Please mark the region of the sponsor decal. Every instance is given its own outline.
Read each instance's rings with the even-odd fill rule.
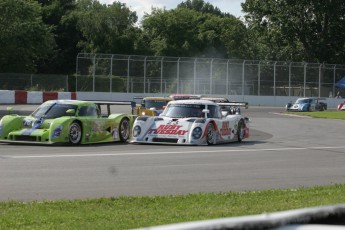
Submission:
[[[222,124],[222,128],[220,130],[220,134],[223,136],[232,134],[231,133],[231,128],[229,126],[229,122],[223,122]]]
[[[104,130],[102,124],[103,123],[98,121],[95,121],[91,122],[91,132],[94,133],[99,133],[103,131]]]
[[[180,125],[175,125],[175,124],[173,125],[161,125],[156,129],[150,129],[148,130],[148,134],[161,134],[178,135],[184,135],[189,131],[187,130],[180,129],[184,126]]]

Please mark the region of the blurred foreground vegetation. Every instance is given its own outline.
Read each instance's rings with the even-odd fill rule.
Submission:
[[[128,229],[207,219],[222,218],[251,215],[295,209],[310,207],[340,204],[345,202],[345,185],[337,185],[328,186],[277,190],[271,190],[244,192],[238,192],[180,195],[148,197],[120,197],[78,200],[40,201],[32,201],[26,202],[16,201],[0,202],[0,229]]]

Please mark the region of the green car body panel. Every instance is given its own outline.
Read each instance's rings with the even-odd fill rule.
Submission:
[[[136,116],[124,113],[108,114],[102,115],[100,105],[108,106],[117,104],[114,102],[98,102],[70,100],[52,100],[44,103],[29,116],[21,116],[13,114],[4,116],[0,122],[0,142],[15,143],[56,144],[60,143],[83,144],[110,142],[118,142],[116,141],[126,142],[131,136],[131,128]],[[58,116],[50,117],[49,112],[55,110],[54,114]],[[73,134],[76,139],[73,139]]]

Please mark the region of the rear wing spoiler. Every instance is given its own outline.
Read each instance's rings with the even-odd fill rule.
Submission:
[[[144,99],[144,96],[134,96],[133,98],[134,100],[137,99]]]
[[[245,107],[245,109],[248,109],[249,105],[248,102],[227,102],[225,103],[217,103],[218,105],[223,106],[232,106],[241,107]]]
[[[129,101],[90,101],[88,102],[92,102],[99,105],[129,105],[132,103]]]
[[[173,100],[184,100],[199,99],[203,96],[202,95],[186,94],[173,94],[168,97],[175,99]]]
[[[88,99],[88,102],[91,102],[97,105],[100,111],[102,112],[101,106],[106,106],[106,108],[108,116],[112,113],[111,112],[110,106],[115,105],[131,105],[131,102],[127,101],[89,101]]]

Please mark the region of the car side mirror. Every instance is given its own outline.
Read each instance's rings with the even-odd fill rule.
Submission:
[[[74,109],[69,109],[66,111],[66,115],[71,116],[75,115],[76,110]]]
[[[6,109],[8,113],[9,114],[13,114],[13,107],[7,107],[7,109]]]

